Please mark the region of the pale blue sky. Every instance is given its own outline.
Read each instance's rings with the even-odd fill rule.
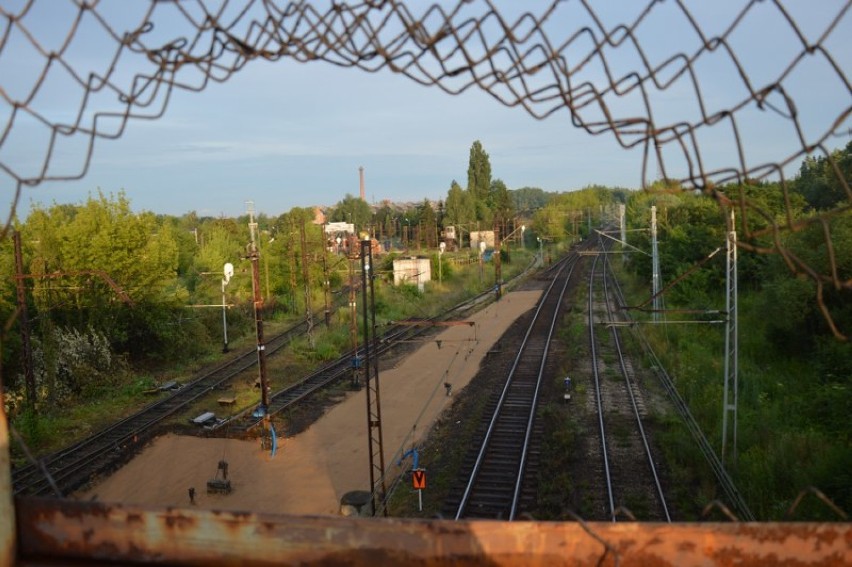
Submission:
[[[201,93],[174,89],[164,116],[157,120],[132,120],[119,140],[97,139],[88,174],[80,181],[48,182],[24,190],[19,213],[26,214],[31,202],[82,202],[88,193],[126,191],[135,209],[178,215],[193,210],[203,215],[240,215],[250,199],[259,211],[275,216],[295,206],[330,205],[359,190],[358,166],[364,166],[368,201],[443,199],[453,179],[465,186],[469,148],[478,138],[490,156],[493,174],[513,189],[529,185],[551,191],[572,190],[591,184],[640,188],[642,181],[642,149],[622,150],[609,132],[595,137],[573,126],[564,108],[540,122],[519,108],[507,108],[475,87],[455,97],[384,70],[377,73],[341,68],[323,62],[299,63],[289,59],[276,62],[254,60],[224,84],[212,83]],[[790,29],[772,3],[750,11],[730,40],[755,89],[777,79],[800,49]],[[818,56],[812,64],[798,66],[782,83],[799,111],[807,142],[823,134],[852,103],[848,84]],[[802,146],[790,122],[771,112],[746,109],[738,119],[747,168],[788,157]],[[0,129],[8,125],[12,100],[24,99],[44,67],[44,60],[15,29],[0,54]],[[700,43],[671,3],[663,3],[636,32],[653,66],[681,51],[693,53]],[[0,161],[22,177],[35,175],[44,159],[48,130],[20,113],[0,150]],[[702,59],[696,67],[706,112],[713,113],[742,101],[747,93],[729,59],[720,53]],[[84,101],[57,64],[29,106],[52,120],[71,122]],[[104,72],[117,48],[94,22],[82,24],[65,59],[79,72]],[[21,21],[47,49],[57,49],[67,34],[75,9],[69,2],[40,3]],[[663,91],[653,91],[652,107],[657,125],[696,120],[700,110],[690,82],[683,80]],[[728,122],[698,131],[702,162],[707,169],[738,168],[740,159]],[[845,0],[795,1],[783,3],[813,43],[845,4]],[[686,2],[708,37],[723,32],[745,2]],[[563,3],[545,27],[552,42],[563,42],[579,28],[592,23],[579,1]],[[824,42],[847,81],[852,65],[852,16],[848,12]],[[99,9],[117,29],[136,27],[148,3],[104,2]],[[607,29],[620,22],[631,23],[644,1],[591,2]],[[49,171],[64,174],[80,171],[86,138],[58,145]],[[606,55],[612,75],[620,78],[640,66],[634,51],[623,48]],[[618,117],[643,114],[641,99],[631,96],[607,102]],[[669,176],[684,177],[689,173],[674,143],[664,148]],[[164,17],[146,41],[188,34],[187,29]],[[573,75],[574,86],[587,80],[605,89],[604,69],[590,64]],[[146,62],[122,55],[114,81],[128,81]],[[87,100],[87,113],[117,107],[108,91]],[[849,115],[835,130],[839,135],[828,146],[839,147],[849,142]],[[14,184],[9,175],[0,172],[0,195],[8,203]],[[510,22],[517,18],[520,2],[496,2]],[[565,53],[578,59],[588,51],[588,42],[576,41]],[[0,0],[6,13],[18,13],[21,1]],[[533,2],[522,6],[539,14],[548,3]],[[475,1],[467,10],[480,15],[487,4]],[[600,118],[590,107],[580,112],[590,122]],[[648,175],[655,178],[658,167],[652,163]],[[775,94],[770,100],[778,106],[784,102]],[[533,89],[539,77],[529,78]]]

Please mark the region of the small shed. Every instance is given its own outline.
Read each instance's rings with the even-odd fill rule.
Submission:
[[[411,258],[398,258],[393,261],[394,285],[399,285],[403,284],[416,285],[420,291],[423,291],[426,282],[431,281],[431,262],[429,258],[409,257]]]

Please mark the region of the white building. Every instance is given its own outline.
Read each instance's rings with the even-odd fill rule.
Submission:
[[[408,258],[401,258],[393,260],[394,285],[399,285],[403,284],[416,285],[421,292],[424,290],[425,283],[431,280],[431,262],[429,258],[423,258],[412,257]]]

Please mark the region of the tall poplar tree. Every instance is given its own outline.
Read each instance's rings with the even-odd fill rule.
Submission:
[[[476,139],[471,146],[468,171],[468,191],[474,199],[475,205],[484,204],[488,201],[491,185],[491,167],[488,154],[485,152],[480,141]],[[477,210],[482,209],[478,205]]]

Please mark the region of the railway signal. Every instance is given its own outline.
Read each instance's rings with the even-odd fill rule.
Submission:
[[[223,269],[223,279],[221,280],[222,302],[223,337],[223,348],[222,352],[225,353],[229,352],[228,344],[227,325],[227,317],[226,312],[227,308],[226,295],[226,287],[234,274],[234,267],[232,263],[229,262],[224,264]]]
[[[404,453],[398,464],[401,465],[403,461],[410,456],[412,457],[412,467],[411,471],[412,475],[412,486],[418,493],[418,511],[422,511],[422,492],[426,487],[426,474],[425,469],[419,467],[419,453],[416,448],[412,448]]]

